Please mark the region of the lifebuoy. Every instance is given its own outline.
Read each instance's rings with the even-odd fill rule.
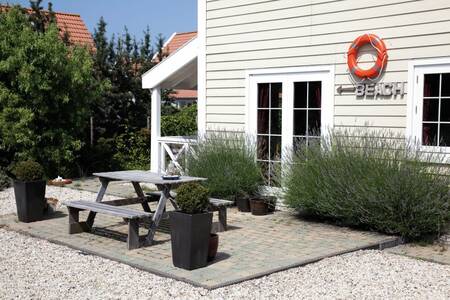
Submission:
[[[373,34],[365,34],[360,36],[353,42],[348,51],[347,56],[347,61],[348,67],[351,73],[358,77],[362,79],[373,79],[379,77],[381,73],[385,67],[388,58],[386,46],[382,39],[377,36]],[[373,67],[367,70],[359,68],[357,60],[359,50],[363,46],[369,44],[377,51],[377,59]]]

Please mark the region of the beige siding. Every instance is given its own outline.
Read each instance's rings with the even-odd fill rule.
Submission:
[[[335,65],[335,85],[351,85],[346,63],[346,52],[350,44],[357,36],[369,32],[377,34],[385,40],[389,50],[389,62],[382,81],[407,81],[408,62],[413,59],[441,57],[450,57],[450,1],[446,0],[310,0],[280,0],[276,1],[258,0],[210,0],[207,2],[206,61],[207,128],[212,129],[244,130],[246,120],[246,90],[245,72],[250,69],[273,68],[315,65]],[[341,95],[335,94],[334,125],[340,128],[366,127],[377,128],[389,128],[397,132],[402,132],[406,126],[406,96],[402,99],[374,100],[359,100],[353,95]]]

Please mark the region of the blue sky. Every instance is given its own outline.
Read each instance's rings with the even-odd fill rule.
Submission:
[[[117,33],[122,32],[125,25],[127,26],[131,34],[136,36],[139,40],[143,36],[142,32],[148,24],[154,39],[158,33],[162,33],[167,39],[174,32],[194,31],[197,30],[197,0],[53,0],[53,6],[55,11],[67,12],[80,14],[91,32],[92,32],[102,15],[108,24],[108,34]],[[29,1],[25,0],[0,0],[1,3],[20,4],[23,6],[29,6]],[[44,0],[43,5],[46,9],[48,0]]]

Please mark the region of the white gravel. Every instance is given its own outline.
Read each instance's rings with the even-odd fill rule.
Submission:
[[[200,298],[213,299],[398,299],[450,299],[450,266],[440,265],[377,251],[363,251],[323,260],[317,263],[274,274],[266,277],[211,291],[199,288],[177,281],[156,276],[113,261],[89,255],[61,246],[6,230],[0,228],[0,299],[22,298],[27,299],[120,299],[196,299]],[[14,212],[11,189],[0,193],[0,214]],[[49,187],[48,194],[61,200],[74,198],[80,191]]]

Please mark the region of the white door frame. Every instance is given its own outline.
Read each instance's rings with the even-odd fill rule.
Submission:
[[[282,125],[282,145],[283,149],[292,149],[293,143],[293,118],[294,96],[293,83],[305,81],[322,81],[322,97],[321,120],[321,132],[324,137],[334,126],[334,113],[335,65],[329,66],[315,66],[288,68],[266,69],[249,70],[246,74],[246,102],[247,108],[246,133],[252,136],[256,137],[257,131],[257,87],[258,83],[275,83],[280,82],[283,84]]]
[[[408,91],[407,114],[407,120],[406,137],[422,145],[423,99],[424,78],[424,74],[437,73],[450,73],[450,58],[442,58],[438,59],[434,59],[414,60],[409,63],[408,80]],[[421,149],[428,152],[439,152],[450,153],[450,147],[426,146],[421,146]]]

